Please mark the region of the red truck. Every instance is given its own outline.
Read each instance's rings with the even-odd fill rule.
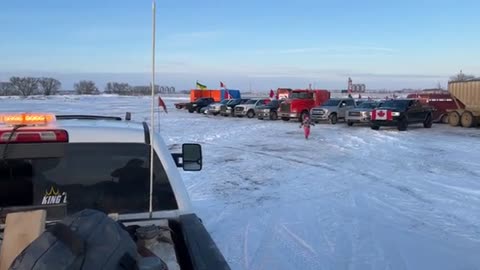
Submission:
[[[426,92],[421,92],[407,95],[407,98],[414,98],[420,100],[421,103],[428,105],[434,108],[433,117],[433,121],[435,122],[448,123],[448,110],[456,109],[457,108],[456,104],[451,95],[448,91],[424,91]]]
[[[291,119],[297,119],[301,122],[305,116],[309,114],[310,110],[314,107],[322,105],[326,101],[330,99],[330,92],[326,90],[306,90],[298,89],[291,92],[289,98],[282,103],[279,108],[278,115],[282,120],[287,121]]]

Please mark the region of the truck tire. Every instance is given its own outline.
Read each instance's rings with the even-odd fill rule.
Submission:
[[[458,112],[454,111],[452,112],[450,112],[448,116],[448,121],[450,125],[455,127],[460,125],[460,116]]]
[[[282,117],[281,119],[284,121],[288,121],[291,119],[288,117]]]
[[[201,113],[201,108],[197,108],[196,111],[197,113]]]
[[[440,122],[441,120],[441,123],[446,124],[448,124],[448,114],[443,114],[445,115],[442,115]]]
[[[195,111],[191,109],[187,110],[190,112],[188,113],[193,113]]]
[[[462,113],[460,121],[462,126],[466,128],[470,128],[474,126],[476,126],[475,119],[473,115],[470,111],[466,111]]]
[[[432,114],[428,114],[423,124],[424,128],[431,128],[433,123],[433,119]]]
[[[338,121],[337,115],[338,114],[334,113],[329,116],[329,120],[332,125],[335,125]]]
[[[375,125],[371,125],[371,129],[374,130],[379,130],[380,128],[380,126]]]
[[[278,118],[278,116],[276,112],[275,111],[271,111],[273,112],[270,112],[270,120],[277,120]]]
[[[406,118],[402,118],[399,122],[397,127],[399,131],[406,131],[408,128],[408,119]]]
[[[247,117],[249,118],[253,118],[255,116],[255,112],[253,110],[249,110],[247,113]]]
[[[299,121],[299,122],[303,122],[303,121],[307,115],[308,117],[309,115],[308,111],[303,111],[300,116]]]
[[[355,124],[353,122],[349,121],[347,121],[347,125],[349,126],[353,126]]]

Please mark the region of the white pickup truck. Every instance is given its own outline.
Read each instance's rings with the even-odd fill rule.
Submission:
[[[230,269],[224,258],[199,218],[194,212],[185,186],[177,167],[180,167],[187,171],[197,171],[202,169],[202,157],[201,146],[197,144],[183,144],[181,153],[171,153],[160,135],[156,133],[145,123],[126,120],[116,117],[81,115],[55,115],[46,113],[30,114],[9,113],[0,115],[0,244],[7,214],[28,209],[47,209],[47,226],[71,214],[87,208],[99,210],[114,217],[128,228],[153,237],[152,252],[167,263],[169,269]],[[150,156],[153,141],[153,180],[150,176]]]

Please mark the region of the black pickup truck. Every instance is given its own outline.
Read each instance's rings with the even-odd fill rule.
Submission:
[[[272,100],[272,101],[265,105],[259,106],[255,109],[255,115],[256,113],[258,119],[262,121],[265,117],[271,120],[277,120],[278,116],[277,112],[281,102],[283,102],[279,100]]]
[[[432,107],[423,105],[419,100],[413,99],[395,99],[385,101],[382,105],[371,112],[371,129],[377,130],[382,126],[396,126],[399,131],[405,131],[410,124],[422,124],[426,128],[432,128],[433,119],[432,115],[434,110]]]
[[[200,110],[205,107],[215,102],[213,98],[200,98],[195,101],[190,103],[187,103],[186,106],[187,110],[191,113],[195,112],[200,113]]]

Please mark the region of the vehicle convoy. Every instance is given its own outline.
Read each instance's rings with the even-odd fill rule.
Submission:
[[[338,98],[330,99],[324,103],[320,106],[314,107],[311,111],[311,119],[316,122],[324,121],[328,121],[332,124],[336,124],[339,119],[345,119],[347,111],[355,108],[355,100],[352,98],[344,98],[346,99]]]
[[[45,113],[10,113],[0,115],[0,152],[2,156],[0,162],[0,247],[4,239],[5,217],[7,213],[36,209],[46,209],[47,229],[66,216],[87,209],[94,209],[109,215],[122,224],[135,242],[148,250],[149,254],[164,261],[169,269],[229,269],[228,265],[199,218],[194,212],[188,194],[177,167],[181,167],[186,171],[198,171],[202,169],[202,155],[201,146],[197,144],[182,144],[182,153],[171,153],[160,135],[152,130],[147,123],[136,122],[114,117],[79,115],[57,115]],[[150,164],[151,148],[153,151],[153,173]],[[148,241],[139,242],[145,236]]]
[[[364,101],[355,108],[352,109],[347,111],[346,114],[345,118],[348,126],[352,126],[356,123],[370,123],[370,114],[372,110],[382,105],[381,104],[381,103],[377,101]]]
[[[282,101],[281,100],[277,100],[275,99],[265,105],[259,106],[255,109],[255,113],[258,119],[261,120],[267,118],[271,120],[277,120],[278,116],[277,112],[280,105]]]
[[[302,121],[305,116],[309,115],[310,111],[313,107],[319,106],[321,105],[330,98],[330,92],[326,90],[294,90],[290,93],[290,97],[283,102],[281,104],[278,111],[278,115],[282,120],[287,121],[291,119],[296,119]]]
[[[205,113],[210,114],[216,115],[220,114],[222,105],[227,105],[230,101],[231,103],[232,99],[225,99],[220,102],[216,103],[213,103],[208,106],[206,111],[205,112]]]
[[[195,112],[200,113],[202,108],[206,107],[215,102],[213,98],[200,98],[195,101],[187,104],[186,107],[189,112],[190,113],[191,113]]]
[[[448,123],[448,111],[453,110],[457,108],[457,106],[451,94],[447,91],[425,91],[419,93],[409,94],[406,98],[412,98],[419,99],[423,104],[432,106],[435,109],[433,113],[433,122]],[[461,104],[461,108],[463,109],[465,105]]]
[[[422,104],[418,99],[394,99],[392,100],[388,100],[382,103],[380,107],[374,109],[371,113],[371,129],[377,130],[382,126],[396,126],[399,131],[405,131],[410,124],[416,124],[423,123],[424,128],[431,128],[433,121],[433,108]]]
[[[448,119],[449,124],[453,126],[472,127],[476,127],[480,122],[480,78],[463,81],[450,81],[448,84],[448,89],[452,96],[456,104],[456,108],[448,111],[449,112]]]
[[[241,117],[248,116],[246,117],[251,118],[255,117],[255,111],[258,106],[261,106],[266,104],[270,101],[267,99],[251,99],[249,100],[243,104],[240,104],[236,106],[235,105],[234,114],[237,117]]]
[[[194,102],[196,100],[200,98],[213,98],[215,102],[219,102],[225,99],[232,99],[241,98],[241,94],[239,90],[235,90],[231,89],[228,90],[224,89],[220,90],[216,89],[208,89],[202,90],[196,89],[192,89],[190,92],[190,102]]]

